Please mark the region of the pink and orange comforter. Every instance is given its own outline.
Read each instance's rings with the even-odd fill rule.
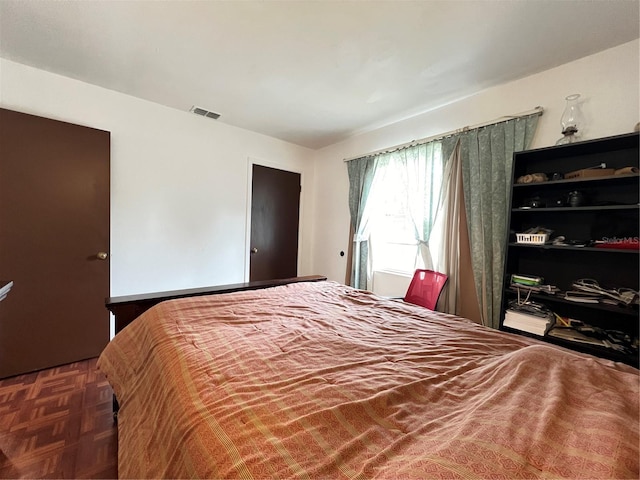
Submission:
[[[330,282],[295,284],[268,289],[169,301],[153,307],[115,337],[99,359],[99,368],[106,374],[119,400],[119,476],[126,478],[498,478],[639,478],[639,376],[635,369],[482,327],[458,317],[437,313]]]

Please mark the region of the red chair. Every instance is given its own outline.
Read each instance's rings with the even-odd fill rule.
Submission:
[[[448,275],[430,270],[417,269],[415,272],[403,301],[422,306],[431,310],[435,310],[440,295],[448,279]]]

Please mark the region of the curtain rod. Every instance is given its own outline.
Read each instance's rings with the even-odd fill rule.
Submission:
[[[444,133],[435,135],[412,141],[402,144],[361,155],[344,159],[344,162],[348,162],[354,160],[373,156],[385,153],[389,153],[426,143],[433,141],[440,140],[453,135],[478,128],[484,127],[510,120],[529,116],[538,113],[542,114],[544,111],[544,107],[538,106],[533,109],[514,115],[507,115],[491,121],[461,128]]]

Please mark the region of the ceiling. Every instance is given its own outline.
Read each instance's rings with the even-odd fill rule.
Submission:
[[[55,1],[0,0],[0,56],[5,58],[188,112],[193,105],[222,114],[218,120],[201,119],[226,123],[315,149],[332,144],[354,135],[433,109],[498,84],[521,78],[638,38],[640,26],[639,0],[564,0],[282,1]]]

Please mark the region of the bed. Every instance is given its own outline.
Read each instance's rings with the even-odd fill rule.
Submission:
[[[639,478],[639,376],[634,368],[477,325],[469,320],[389,299],[329,281],[295,283],[262,289],[175,299],[152,306],[115,336],[99,358],[98,366],[110,382],[119,401],[118,426],[118,476],[128,478]]]

